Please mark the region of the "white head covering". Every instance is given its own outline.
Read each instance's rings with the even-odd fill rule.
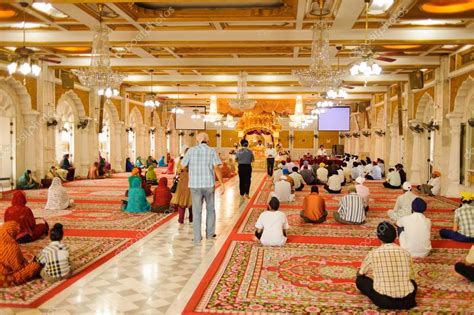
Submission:
[[[53,178],[52,183],[48,190],[48,197],[45,209],[50,210],[62,210],[68,208],[70,204],[70,200],[66,190],[62,185],[61,181],[58,177]]]
[[[287,178],[288,177],[284,175],[280,177],[280,180],[286,180]]]
[[[411,183],[407,181],[403,183],[402,188],[403,190],[407,191],[411,191],[412,187]]]
[[[358,177],[357,177],[355,181],[359,184],[363,184],[365,182],[365,178],[360,176]]]

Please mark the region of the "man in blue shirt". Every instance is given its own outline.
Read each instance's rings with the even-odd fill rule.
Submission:
[[[191,190],[192,198],[193,224],[194,242],[198,243],[202,240],[201,229],[201,216],[203,199],[206,203],[206,235],[209,240],[215,237],[215,208],[214,204],[215,178],[216,175],[222,187],[221,194],[224,194],[225,188],[220,167],[218,167],[222,164],[215,150],[211,149],[208,145],[209,137],[206,133],[199,133],[196,137],[198,144],[188,150],[182,161],[182,166],[188,168],[189,178],[189,182],[188,186]]]
[[[249,143],[246,139],[242,139],[241,144],[242,148],[236,153],[236,160],[238,163],[238,167],[240,195],[243,199],[244,198],[250,199],[249,192],[251,184],[251,180],[252,168],[251,163],[255,160],[253,152],[248,148]]]

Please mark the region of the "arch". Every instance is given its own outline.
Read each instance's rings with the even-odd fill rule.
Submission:
[[[112,122],[115,123],[119,122],[120,120],[119,114],[116,107],[115,106],[112,102],[105,102],[104,109],[109,112],[108,113],[110,116]]]
[[[69,104],[74,114],[75,121],[77,119],[75,118],[81,119],[86,117],[84,106],[81,100],[77,94],[74,91],[70,90],[62,94],[57,103],[56,110],[58,112],[60,112],[66,104]]]
[[[434,119],[433,114],[434,116],[434,110],[433,106],[434,104],[434,100],[431,95],[427,92],[425,92],[422,97],[421,97],[415,114],[415,118],[420,121],[424,122],[428,122],[429,120]]]
[[[25,86],[11,76],[9,77],[0,77],[0,88],[4,90],[13,99],[15,104],[19,104],[19,109],[15,114],[22,114],[28,112],[32,110],[31,98]]]
[[[129,118],[129,125],[133,125],[131,124],[132,122],[136,125],[133,127],[136,127],[143,124],[143,118],[141,113],[138,109],[137,107],[134,107],[130,113]]]
[[[471,115],[470,109],[468,104],[469,100],[473,97],[474,93],[474,78],[470,75],[461,85],[455,98],[454,104],[454,108],[452,113],[457,114],[461,114],[465,116],[462,116],[468,118],[472,116]]]

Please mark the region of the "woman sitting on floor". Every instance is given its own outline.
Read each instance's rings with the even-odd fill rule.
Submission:
[[[146,184],[151,185],[158,185],[157,178],[153,165],[150,166],[149,166],[145,174],[146,182]]]
[[[125,171],[127,172],[131,172],[133,170],[134,166],[132,162],[130,161],[130,157],[128,157],[126,158]]]
[[[167,165],[165,161],[165,157],[163,156],[162,156],[159,161],[158,163],[158,167],[166,167]]]
[[[19,177],[17,185],[17,189],[27,190],[32,189],[36,189],[40,188],[40,186],[38,182],[37,182],[33,179],[31,170],[27,170]]]
[[[67,171],[62,169],[58,169],[57,167],[53,165],[50,169],[46,175],[46,178],[51,180],[55,177],[59,177],[62,181],[67,181]]]
[[[128,179],[129,183],[128,198],[127,205],[122,209],[126,212],[135,213],[146,212],[150,210],[151,206],[149,202],[147,201],[144,189],[141,186],[141,181],[139,177],[135,176],[130,176]]]
[[[4,223],[0,228],[0,288],[10,287],[23,284],[35,278],[39,273],[42,266],[36,261],[28,262],[23,255],[20,247],[16,241],[16,239],[21,229],[19,223],[12,221]]]
[[[140,169],[145,168],[145,165],[142,163],[141,158],[139,155],[136,159],[135,167]]]
[[[95,162],[90,166],[87,177],[89,179],[96,179],[101,178],[103,177],[99,175],[99,162]]]
[[[152,206],[152,210],[150,211],[157,213],[164,213],[169,211],[171,199],[172,199],[172,195],[168,186],[168,182],[166,177],[161,177],[158,183],[158,185],[155,189],[154,194]]]
[[[43,223],[37,224],[34,216],[30,208],[26,206],[27,201],[25,194],[21,191],[15,191],[12,200],[12,206],[8,207],[5,212],[4,218],[4,222],[15,221],[19,226],[19,231],[15,234],[16,240],[20,243],[25,243],[34,241],[48,234],[48,226],[47,222],[43,220]],[[52,181],[56,180],[60,181],[60,178],[56,178]]]
[[[164,174],[168,174],[173,175],[174,173],[174,169],[175,163],[174,159],[171,159],[169,162],[166,170],[161,173]]]
[[[45,209],[48,210],[63,210],[73,205],[73,200],[69,198],[67,191],[62,185],[60,178],[54,178],[51,185],[48,190],[48,197]]]

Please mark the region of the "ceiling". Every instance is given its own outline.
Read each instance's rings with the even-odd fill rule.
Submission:
[[[150,91],[149,69],[155,70],[152,79],[153,91],[164,97],[177,98],[178,89],[183,99],[208,99],[211,94],[222,98],[232,98],[235,93],[239,70],[248,72],[249,93],[255,98],[293,98],[297,93],[309,96],[315,92],[299,85],[293,74],[294,70],[309,66],[311,51],[311,27],[316,19],[314,13],[319,10],[318,1],[304,0],[197,0],[179,1],[161,0],[133,2],[120,1],[100,1],[106,4],[104,21],[111,30],[112,64],[115,69],[126,73],[125,86],[135,99]],[[440,65],[440,56],[447,55],[474,43],[474,0],[395,0],[388,10],[377,11],[377,5],[388,0],[372,0],[369,21],[369,42],[376,52],[394,54],[395,62],[378,62],[383,69],[382,75],[373,80],[347,74],[345,82],[354,86],[349,92],[349,99],[356,101],[369,99],[373,93],[384,92],[389,84],[408,79],[408,73],[417,69],[428,71]],[[22,46],[22,29],[17,25],[26,18],[28,28],[26,32],[26,46],[49,58],[59,59],[61,64],[50,64],[52,68],[64,70],[88,66],[92,35],[91,28],[98,23],[97,1],[60,1],[52,0],[53,10],[41,12],[42,4],[27,7],[24,13],[20,3],[0,3],[0,48],[7,51]],[[363,0],[326,0],[323,7],[324,19],[330,23],[331,64],[347,68],[358,59],[354,52],[365,40],[365,8]],[[335,46],[343,46],[339,52]]]

